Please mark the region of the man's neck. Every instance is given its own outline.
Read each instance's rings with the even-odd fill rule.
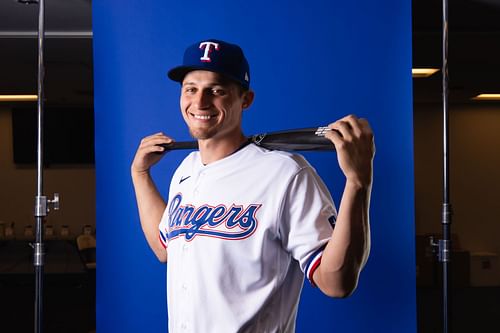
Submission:
[[[202,163],[206,165],[224,158],[230,155],[239,149],[247,140],[242,133],[238,133],[240,134],[231,137],[219,138],[213,138],[202,140],[198,140],[198,144],[201,157]]]

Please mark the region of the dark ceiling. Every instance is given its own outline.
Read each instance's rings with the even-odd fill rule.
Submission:
[[[449,97],[450,103],[461,104],[472,103],[471,98],[480,93],[500,93],[500,0],[449,0],[448,9],[449,37],[448,46]],[[413,0],[413,67],[431,67],[442,68],[442,1],[436,0]],[[442,77],[440,71],[427,79],[414,79],[414,97],[415,103],[434,103],[442,101]]]
[[[46,33],[44,53],[45,73],[45,91],[46,103],[52,105],[93,106],[93,78],[91,0],[45,0],[45,29]],[[0,94],[36,94],[37,88],[37,48],[38,4],[21,4],[15,0],[0,0],[0,71],[1,75],[0,84]]]
[[[449,0],[449,53],[450,103],[470,103],[470,98],[481,92],[500,92],[500,0]],[[93,106],[91,0],[46,0],[46,27],[45,60],[46,71],[45,92],[47,103],[60,105]],[[0,0],[0,94],[19,93],[36,93],[36,66],[38,5],[23,5],[14,0]],[[442,2],[438,0],[414,0],[413,5],[413,67],[441,67]],[[428,79],[414,79],[414,103],[438,103],[441,99],[441,76],[438,72]]]

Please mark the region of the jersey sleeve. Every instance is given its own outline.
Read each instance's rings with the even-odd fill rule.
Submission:
[[[326,186],[311,166],[300,169],[291,180],[286,192],[283,206],[282,217],[280,225],[280,234],[284,248],[298,261],[301,269],[312,284],[315,285],[312,277],[315,270],[320,264],[324,248],[331,237],[337,214],[336,209],[330,194]]]
[[[168,224],[168,208],[166,208],[162,216],[159,226],[159,240],[162,246],[166,249],[168,246],[168,228],[167,230]]]

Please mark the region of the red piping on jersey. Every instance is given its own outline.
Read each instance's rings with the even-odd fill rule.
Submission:
[[[161,234],[159,234],[159,239],[162,246],[163,246],[166,250],[167,246],[163,241],[162,236],[161,238]]]
[[[310,282],[313,287],[317,287],[316,283],[314,281],[313,276],[315,271],[319,266],[321,262],[322,256],[322,254],[312,265],[312,266],[310,269],[308,278]]]

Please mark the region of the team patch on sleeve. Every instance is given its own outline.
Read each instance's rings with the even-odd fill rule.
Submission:
[[[313,253],[310,258],[306,266],[305,274],[308,279],[313,286],[316,286],[315,281],[314,283],[313,276],[315,271],[318,267],[321,262],[322,255],[324,250],[326,246],[326,244],[325,244]]]
[[[335,229],[336,219],[336,215],[332,215],[329,219],[328,217],[328,220],[333,230],[334,227]]]

